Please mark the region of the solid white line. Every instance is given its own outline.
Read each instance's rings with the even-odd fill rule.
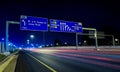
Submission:
[[[27,55],[28,55],[37,61],[41,64],[45,66],[47,68],[53,72],[57,72],[57,71],[43,62],[31,55],[27,53]]]

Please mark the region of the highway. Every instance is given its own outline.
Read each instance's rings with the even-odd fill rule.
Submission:
[[[82,50],[58,50],[42,49],[37,49],[35,50],[22,50],[19,52],[19,56],[18,58],[16,67],[15,72],[120,72],[120,52],[101,52]]]

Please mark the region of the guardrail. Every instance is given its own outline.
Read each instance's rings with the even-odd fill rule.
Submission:
[[[44,47],[46,48],[50,48],[63,49],[76,49],[76,46],[59,46],[57,47]],[[120,48],[120,46],[98,46],[98,48]],[[97,48],[94,46],[78,46],[78,50],[79,49],[92,48]]]
[[[19,51],[15,52],[7,56],[4,60],[0,62],[0,65],[7,61],[7,60],[18,52]]]

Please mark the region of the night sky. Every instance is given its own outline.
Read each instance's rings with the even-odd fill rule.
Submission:
[[[39,1],[33,0],[12,0],[8,1],[4,0],[0,0],[0,39],[4,37],[5,37],[5,22],[6,20],[19,21],[20,19],[20,15],[34,16],[47,18],[52,19],[56,19],[70,21],[81,22],[83,23],[83,27],[90,27],[95,28],[99,31],[104,31],[106,35],[107,34],[111,34],[120,39],[120,6],[119,2],[118,2],[114,0],[113,1],[109,0],[104,1],[100,0],[91,1],[93,0],[82,0],[84,1],[78,0],[79,1],[73,0],[37,0]],[[9,31],[10,29],[10,33],[9,40],[18,45],[19,44],[23,44],[26,42],[24,41],[28,39],[29,35],[32,34],[36,35],[36,41],[41,43],[42,41],[43,34],[42,32],[28,31],[20,31],[20,29],[19,25],[11,25]],[[53,43],[52,39],[53,40],[58,38],[63,40],[64,42],[66,41],[75,42],[74,40],[75,34],[63,33],[54,33],[46,32],[46,43]],[[61,36],[65,35],[64,36],[64,37]]]

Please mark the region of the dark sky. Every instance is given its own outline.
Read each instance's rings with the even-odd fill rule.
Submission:
[[[25,15],[32,16],[43,17],[51,19],[58,19],[62,20],[71,21],[81,22],[83,23],[83,27],[90,27],[97,28],[98,31],[103,31],[107,34],[112,34],[116,37],[120,38],[120,10],[120,5],[118,1],[113,0],[94,0],[96,1],[90,0],[37,0],[39,1],[33,0],[12,0],[8,1],[4,0],[0,0],[0,38],[5,37],[5,21],[8,20],[19,21],[20,15]],[[22,35],[18,38],[21,40],[23,38],[21,38],[22,36],[25,37],[24,35],[32,34],[31,33],[31,32],[16,32],[15,30],[19,30],[19,26],[17,25],[18,26],[13,26],[10,28],[11,34],[9,35],[14,36],[19,36],[20,33],[22,34]],[[10,39],[14,40],[13,38]],[[32,32],[33,33],[35,33],[36,32]],[[22,33],[27,33],[25,34]],[[16,38],[18,37],[14,37]]]

